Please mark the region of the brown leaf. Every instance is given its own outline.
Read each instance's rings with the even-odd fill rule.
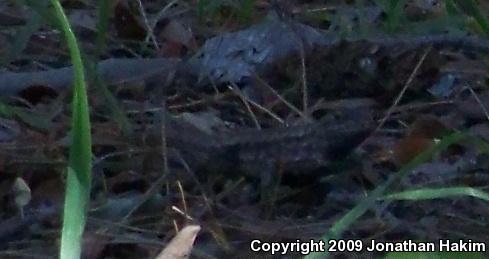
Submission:
[[[394,146],[393,151],[393,159],[396,164],[401,165],[410,161],[422,152],[426,150],[435,144],[435,138],[441,137],[443,133],[446,133],[447,127],[435,117],[426,115],[419,118],[410,126],[407,136],[398,141]]]
[[[439,137],[446,132],[447,128],[443,123],[434,116],[429,115],[425,115],[416,119],[410,127],[408,135],[409,137],[426,138],[434,138]]]
[[[402,165],[407,163],[410,161],[422,152],[430,147],[435,144],[434,139],[430,138],[419,137],[413,136],[407,136],[396,143],[394,147],[393,154],[393,158],[394,162],[398,165]]]

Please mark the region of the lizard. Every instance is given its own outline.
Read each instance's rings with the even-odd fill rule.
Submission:
[[[375,125],[371,115],[357,113],[354,118],[334,118],[326,116],[316,121],[285,127],[277,127],[262,129],[247,128],[222,131],[218,133],[208,133],[201,130],[187,122],[171,115],[165,115],[165,137],[169,146],[173,147],[197,160],[199,164],[207,166],[210,164],[241,171],[250,176],[255,176],[263,177],[263,173],[267,174],[274,170],[279,165],[288,171],[296,173],[307,173],[319,168],[327,167],[330,163],[343,158],[368,137]]]

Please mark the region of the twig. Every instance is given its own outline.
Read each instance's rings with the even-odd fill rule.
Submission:
[[[150,26],[151,30],[152,31],[153,31],[156,25],[161,18],[163,18],[165,13],[175,4],[180,0],[174,0],[169,3],[163,8],[159,11],[152,21]],[[154,37],[154,34],[147,34],[146,39],[145,37],[145,42],[149,41],[150,37]]]
[[[213,221],[217,218],[214,216],[213,206],[209,200],[208,196],[206,193],[206,189],[201,183],[195,173],[184,159],[179,152],[177,152],[178,158],[181,164],[184,168],[186,172],[187,172],[191,175],[202,195],[204,202],[205,206],[206,206]],[[231,248],[224,232],[219,225],[221,224],[216,224],[216,228],[211,233],[213,237],[219,244],[223,246],[225,250],[229,250]],[[214,205],[219,199],[216,197],[213,202]]]
[[[154,75],[166,75],[178,68],[180,60],[171,58],[153,58],[151,59],[109,59],[99,62],[97,66],[97,72],[103,81],[109,85],[118,84],[133,81],[142,80]],[[47,86],[55,90],[61,90],[72,85],[73,77],[72,66],[45,71],[29,72],[23,72],[19,73],[13,72],[8,72],[0,73],[0,96],[12,96],[34,85],[40,85]]]
[[[248,98],[248,102],[258,109],[269,115],[272,118],[276,120],[281,124],[284,124],[284,120],[281,118],[276,114],[270,110],[256,102]]]
[[[161,116],[161,128],[162,154],[164,170],[162,174],[151,186],[143,195],[133,208],[122,218],[121,223],[127,221],[128,218],[148,200],[155,194],[158,192],[165,182],[168,171],[167,151],[166,138],[166,112],[165,107],[166,103],[163,99],[162,104],[163,106]]]
[[[146,15],[143,4],[142,4],[141,0],[136,0],[137,4],[138,2],[138,7],[140,11],[142,18],[143,16],[143,21],[147,31],[147,35],[150,37],[155,48],[155,49],[159,50],[159,47],[154,34],[152,26],[150,26],[149,22]]]
[[[248,103],[253,105],[256,108],[262,111],[267,114],[272,118],[276,120],[281,124],[285,124],[284,123],[283,119],[272,111],[263,106],[256,102],[252,100],[246,96],[242,94],[242,97],[245,98]],[[233,87],[237,87],[236,85]]]
[[[233,86],[228,86],[228,88],[240,98],[245,106],[254,124],[257,129],[261,129],[261,127],[258,121],[249,104],[248,99],[244,95],[236,84],[233,84]]]
[[[486,107],[472,88],[473,87],[467,86],[465,87],[469,89],[469,90],[475,99],[478,104],[479,104],[487,119],[488,121],[489,119],[489,113]]]
[[[307,119],[307,116],[300,110],[292,104],[289,102],[282,96],[272,87],[260,77],[255,75],[254,77],[257,81],[259,83],[264,86],[276,97],[288,107],[293,111],[303,118],[303,119]]]
[[[177,184],[179,191],[181,195],[182,203],[184,212],[184,216],[185,214],[187,218],[191,218],[192,217],[188,216],[188,209],[185,197],[185,195],[181,182],[178,180],[177,179]]]
[[[167,74],[171,71],[176,71],[185,75],[202,76],[202,64],[192,59],[181,62],[177,59],[173,59],[154,58],[152,59],[111,59],[99,62],[98,71],[104,81],[108,84],[118,84],[131,81],[144,79],[156,74]],[[398,36],[394,37],[383,35],[376,35],[365,38],[361,38],[357,36],[342,38],[336,35],[324,35],[327,39],[317,47],[322,48],[328,48],[336,45],[343,41],[350,42],[365,42],[381,46],[388,47],[402,45],[408,48],[416,48],[425,45],[431,45],[434,47],[456,47],[467,50],[489,54],[489,40],[467,36],[455,36],[442,34],[440,35],[416,36]],[[33,85],[43,85],[48,86],[56,90],[60,90],[71,86],[72,78],[72,67],[59,68],[46,71],[17,73],[10,72],[0,73],[0,96],[11,96]],[[196,57],[205,50],[197,51]],[[301,116],[304,116],[301,111]]]
[[[431,51],[432,47],[431,44],[425,51],[413,70],[406,82],[403,88],[397,97],[392,105],[388,110],[385,116],[384,116],[374,132],[378,131],[385,123],[392,113],[404,95],[406,91],[411,84],[414,79],[414,78],[424,61],[427,55],[430,51]]]
[[[300,40],[300,49],[301,69],[301,74],[302,90],[302,94],[303,94],[302,98],[303,108],[303,112],[304,114],[308,114],[308,89],[307,78],[305,60],[305,56],[304,45],[302,40]]]

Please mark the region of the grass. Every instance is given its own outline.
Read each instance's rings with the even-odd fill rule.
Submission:
[[[370,209],[374,206],[377,201],[383,198],[385,192],[395,183],[401,178],[410,173],[415,168],[431,158],[435,154],[443,150],[452,145],[460,142],[466,138],[465,134],[460,132],[456,132],[444,138],[438,143],[429,149],[421,153],[410,162],[404,166],[396,173],[392,175],[382,184],[369,193],[364,200],[359,203],[335,223],[325,235],[321,238],[327,246],[329,239],[336,239],[340,238],[342,233],[347,229]],[[305,259],[310,259],[327,258],[329,254],[327,253],[318,253],[312,253],[305,257]],[[439,196],[440,198],[446,196]]]
[[[415,201],[457,197],[464,196],[472,197],[486,201],[489,201],[489,193],[474,188],[462,186],[460,187],[430,188],[425,188],[405,191],[387,195],[382,198],[384,200],[411,200]],[[418,259],[427,258],[486,258],[482,253],[472,252],[465,253],[453,252],[427,252],[409,253],[393,252],[387,254],[385,258],[420,258]]]
[[[456,187],[434,188],[425,188],[405,191],[397,193],[387,195],[381,199],[386,200],[424,200],[444,198],[454,197],[461,196],[467,196],[476,198],[481,199],[485,201],[489,201],[489,194],[474,188],[462,186],[463,187]]]
[[[474,0],[447,0],[447,7],[449,6],[456,9],[458,11],[463,13],[475,21],[475,25],[479,28],[476,28],[483,33],[487,37],[489,37],[489,21],[488,17],[481,12],[481,8],[478,5]]]
[[[74,89],[72,105],[71,143],[69,153],[69,161],[67,171],[66,189],[65,196],[60,254],[60,259],[73,259],[80,258],[82,243],[82,237],[86,221],[86,215],[89,201],[91,184],[91,141],[89,112],[86,89],[83,63],[77,41],[62,7],[58,0],[51,0],[55,14],[59,21],[63,33],[66,39],[74,69]]]
[[[338,239],[344,231],[361,217],[366,212],[375,205],[375,202],[379,200],[423,200],[430,199],[449,198],[457,196],[467,196],[489,201],[489,194],[480,190],[468,187],[450,187],[433,189],[429,188],[414,190],[410,190],[383,196],[390,186],[397,182],[397,180],[408,174],[412,169],[426,161],[436,153],[467,138],[462,133],[458,132],[449,136],[430,149],[423,152],[393,175],[389,179],[369,193],[365,199],[340,218],[321,239],[326,243],[326,251],[329,239]],[[449,0],[446,5],[447,11],[455,11],[463,13],[474,20],[481,32],[487,36],[489,35],[489,19],[481,12],[474,0],[467,1],[461,0]],[[404,17],[402,7],[406,2],[402,0],[391,1],[377,0],[376,3],[383,8],[387,15],[385,23],[386,29],[389,33],[394,33],[399,27]],[[305,257],[305,259],[320,258],[326,258],[330,255],[327,253],[312,253]],[[433,254],[425,253],[420,253],[416,254],[410,254],[410,258],[429,258]],[[456,258],[477,258],[473,254],[465,255],[458,254]],[[395,254],[388,254],[385,258],[400,258]],[[446,254],[436,256],[442,256],[446,256]]]
[[[385,23],[386,29],[389,33],[395,33],[400,27],[401,23],[405,20],[405,16],[403,8],[407,1],[405,0],[376,0],[377,5],[383,9],[386,14],[386,19]]]
[[[109,0],[100,0],[98,6],[97,15],[95,49],[95,53],[90,56],[85,55],[87,58],[85,63],[86,65],[88,80],[91,85],[95,86],[96,94],[103,97],[108,111],[110,113],[110,117],[114,120],[125,136],[132,136],[133,133],[131,125],[128,120],[128,119],[115,96],[111,92],[98,74],[97,65],[102,54],[105,53],[107,46],[107,38],[108,30],[111,14],[113,11]]]
[[[384,195],[387,190],[401,178],[410,173],[416,167],[427,161],[434,155],[444,150],[450,146],[466,140],[473,141],[474,139],[460,132],[456,132],[443,139],[433,147],[421,153],[410,162],[401,168],[398,172],[394,174],[386,181],[369,193],[365,199],[354,207],[335,223],[330,229],[321,239],[325,242],[327,251],[327,244],[330,239],[336,239],[340,238],[342,233],[347,229],[371,208],[375,207],[375,202],[381,200],[387,201],[402,200],[422,200],[448,198],[462,196],[467,196],[489,201],[489,194],[480,190],[474,188],[462,186],[458,187],[432,188],[426,188],[414,190],[409,190],[397,193]],[[327,258],[330,254],[326,253],[312,253],[304,258],[307,259]],[[419,253],[415,254],[411,254],[412,258],[432,258],[430,257],[425,257],[431,253]],[[458,258],[484,258],[473,254],[469,254],[465,255],[457,254]],[[388,254],[385,258],[400,258],[395,255]],[[485,144],[480,146],[484,149]],[[438,256],[444,256],[447,254],[437,255]]]

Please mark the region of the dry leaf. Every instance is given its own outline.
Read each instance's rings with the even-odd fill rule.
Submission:
[[[435,139],[442,136],[447,130],[446,126],[434,116],[425,115],[419,118],[411,125],[407,136],[401,139],[395,144],[393,153],[394,161],[398,164],[402,165],[410,161],[415,157],[435,144]]]
[[[191,251],[194,242],[198,232],[200,231],[201,227],[197,225],[190,225],[183,228],[168,244],[163,250],[155,259],[182,259],[189,258]]]

